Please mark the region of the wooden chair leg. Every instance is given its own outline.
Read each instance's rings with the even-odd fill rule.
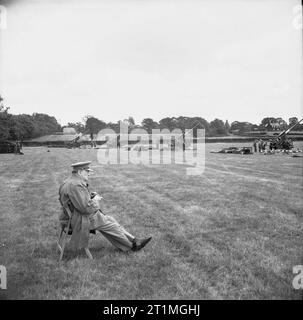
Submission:
[[[67,237],[71,222],[71,218],[68,223],[67,228],[66,228],[63,236],[62,249],[59,260],[59,262],[62,260],[63,256],[66,243],[66,237]]]
[[[68,235],[68,232],[70,228],[71,223],[71,219],[69,219],[68,224],[66,228],[61,230],[57,244],[58,248],[60,252],[59,262],[61,261],[63,257],[66,244],[66,239]],[[93,257],[89,249],[90,248],[85,248],[85,252],[88,258],[92,260],[93,258]]]
[[[67,236],[66,233],[63,235],[63,241],[62,239],[63,243],[61,249],[59,260],[59,262],[62,260],[64,252],[65,247],[66,237]]]
[[[63,229],[61,229],[61,230],[57,244],[59,251],[62,252],[61,240],[62,240]]]
[[[93,259],[93,257],[89,249],[87,248],[85,248],[85,251],[89,259]]]

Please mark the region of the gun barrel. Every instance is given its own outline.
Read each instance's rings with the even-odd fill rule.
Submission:
[[[296,126],[303,120],[303,117],[301,120],[296,122],[296,123],[286,130],[285,130],[279,134],[278,138],[280,138],[285,135],[287,134]]]

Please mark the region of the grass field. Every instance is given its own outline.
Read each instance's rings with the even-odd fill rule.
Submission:
[[[98,165],[96,150],[74,150],[37,148],[24,148],[25,155],[0,154],[0,264],[7,267],[7,290],[0,291],[1,298],[10,299],[301,299],[301,292],[292,288],[293,266],[303,264],[303,215],[302,158],[295,158],[285,155],[234,155],[212,154],[208,150],[221,148],[224,144],[206,144],[206,170],[202,176],[186,176],[184,165]],[[90,238],[94,260],[87,260],[83,254],[74,258],[69,255],[59,266],[56,244],[59,231],[58,216],[60,208],[58,200],[58,187],[69,173],[71,163],[92,159],[95,172],[91,177],[91,187],[104,196],[103,208],[106,213],[112,215],[128,230],[138,236],[153,235],[153,240],[147,247],[136,253],[121,253],[99,234]]]

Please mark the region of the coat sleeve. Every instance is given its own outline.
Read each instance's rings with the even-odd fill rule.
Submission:
[[[88,190],[84,185],[80,184],[74,184],[76,185],[71,185],[70,188],[69,197],[73,205],[76,209],[79,212],[84,215],[89,215],[94,213],[100,209],[98,204],[90,198],[90,194]]]

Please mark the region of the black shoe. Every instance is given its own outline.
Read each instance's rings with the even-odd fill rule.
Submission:
[[[141,239],[134,238],[133,243],[133,245],[132,250],[134,251],[138,251],[144,247],[145,247],[148,242],[153,238],[151,237],[147,238]]]

